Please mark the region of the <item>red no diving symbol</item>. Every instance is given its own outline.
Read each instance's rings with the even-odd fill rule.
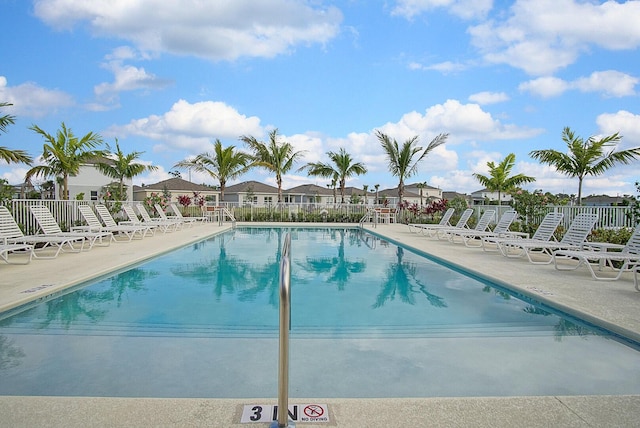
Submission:
[[[307,405],[303,410],[304,414],[308,417],[313,418],[318,418],[322,416],[324,414],[324,410],[322,406],[316,405]]]

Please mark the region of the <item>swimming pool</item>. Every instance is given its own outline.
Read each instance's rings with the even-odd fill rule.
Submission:
[[[640,394],[640,380],[637,370],[640,354],[630,346],[574,320],[559,317],[499,289],[357,229],[240,228],[184,248],[0,320],[0,394],[153,397],[275,397],[277,390],[278,253],[285,230],[292,233],[292,322],[290,395],[300,397],[508,396],[523,395]]]

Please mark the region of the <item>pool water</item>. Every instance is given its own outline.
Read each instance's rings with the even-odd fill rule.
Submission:
[[[535,304],[358,229],[238,228],[86,285],[64,295],[0,318],[0,395],[62,395],[75,396],[256,398],[277,396],[278,273],[284,232],[292,233],[292,320],[290,362],[290,395],[294,397],[401,397],[640,394],[640,354],[636,347],[573,319],[562,318]]]

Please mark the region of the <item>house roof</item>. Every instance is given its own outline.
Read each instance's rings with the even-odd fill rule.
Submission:
[[[590,196],[583,197],[582,200],[583,205],[586,204],[609,205],[617,204],[623,202],[624,198],[617,196],[615,197],[607,195],[588,195]]]
[[[246,193],[250,191],[257,193],[268,193],[277,194],[278,189],[276,187],[272,186],[256,181],[247,181],[233,185],[225,187],[225,194],[240,193]]]
[[[171,178],[157,183],[144,186],[134,186],[134,192],[139,191],[150,191],[148,190],[163,191],[166,189],[169,191],[194,191],[198,192],[205,191],[211,192],[216,190],[215,188],[200,184],[196,184],[181,178]]]
[[[448,200],[452,200],[457,197],[460,197],[465,199],[469,199],[469,195],[453,191],[443,191],[443,198]]]
[[[329,188],[324,187],[313,184],[305,184],[288,189],[284,192],[288,194],[303,194],[307,195],[312,194],[331,195],[333,194],[333,190]]]
[[[379,190],[379,195],[384,195],[390,197],[398,197],[399,195],[398,191],[398,187],[394,187],[396,188],[391,188]],[[405,185],[403,196],[406,197],[420,197],[419,189],[417,192],[410,188]],[[423,191],[423,198],[427,196]]]

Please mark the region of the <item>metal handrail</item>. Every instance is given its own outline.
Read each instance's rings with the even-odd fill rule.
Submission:
[[[278,409],[277,426],[275,420],[272,426],[280,428],[287,427],[295,427],[294,423],[288,420],[289,353],[289,331],[291,327],[290,277],[291,261],[290,251],[291,241],[290,233],[286,233],[282,247],[279,282],[280,288],[279,327],[279,360]]]

